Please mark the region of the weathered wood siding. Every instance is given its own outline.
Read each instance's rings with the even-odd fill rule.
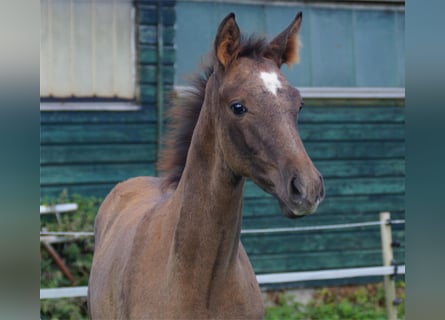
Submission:
[[[404,219],[405,166],[404,127],[404,107],[383,105],[353,106],[331,105],[329,106],[308,106],[303,110],[299,123],[300,133],[310,156],[319,170],[324,176],[326,188],[326,198],[314,215],[296,220],[290,220],[282,216],[275,199],[261,191],[251,183],[247,183],[243,228],[265,228],[299,226],[313,226],[378,221],[380,211],[390,211],[394,219]],[[242,236],[242,240],[254,266],[256,272],[261,273],[313,270],[381,265],[382,259],[379,226],[348,229],[296,232],[287,232],[272,234],[250,234]],[[395,249],[395,260],[402,264],[404,260],[404,226],[395,224],[393,238],[401,242],[403,247]]]
[[[174,75],[175,51],[174,47],[175,1],[136,1],[136,14],[137,34],[139,99],[135,102],[142,107],[139,111],[118,112],[102,111],[73,111],[41,112],[41,154],[40,159],[41,197],[57,197],[65,188],[70,194],[77,193],[84,195],[104,197],[115,184],[130,177],[141,175],[154,175],[157,150],[158,133],[157,116],[157,87],[158,72],[162,72],[163,88],[164,96],[173,89]],[[162,64],[158,66],[158,31],[162,32]],[[160,21],[162,26],[161,31],[157,30]]]
[[[219,21],[214,15],[207,16],[200,6],[217,7],[196,3],[198,9],[175,13],[175,1],[162,1],[163,45],[163,61],[159,69],[157,47],[158,1],[137,1],[140,98],[141,110],[129,112],[41,112],[41,197],[57,197],[65,188],[70,193],[79,193],[86,196],[105,196],[116,183],[131,177],[141,175],[154,175],[158,143],[157,84],[158,72],[162,72],[165,93],[173,87],[173,83],[182,84],[181,75],[175,74],[174,63],[181,70],[197,66],[199,59],[189,55],[177,60],[175,56],[184,51],[179,46],[175,54],[175,16],[190,23],[201,23],[201,29],[196,29],[179,43],[189,41],[198,47],[201,55],[209,48],[202,49],[203,44],[193,40],[197,32],[206,36],[210,21],[214,29]],[[245,190],[243,225],[244,229],[277,227],[326,225],[378,220],[379,211],[390,211],[395,219],[404,219],[405,165],[404,114],[403,101],[359,100],[354,101],[306,100],[298,124],[301,136],[308,152],[326,180],[326,198],[315,215],[296,220],[290,220],[282,216],[276,200],[248,181]],[[243,235],[242,240],[257,273],[284,272],[381,265],[380,235],[378,226],[354,229]],[[395,258],[400,263],[404,263],[404,225],[395,225],[393,239],[401,241],[403,247],[395,249]],[[398,72],[386,86],[403,85],[403,53],[390,54],[397,58]],[[389,12],[377,16],[377,20],[393,21],[397,31],[401,24],[400,13]],[[242,5],[245,24],[249,15],[256,10]],[[296,84],[313,85],[310,79],[295,79]],[[309,65],[297,67],[300,73],[313,72]],[[282,9],[273,7],[269,13],[279,18]],[[317,59],[306,52],[303,59]],[[305,21],[311,21],[309,17],[318,13],[305,14]],[[357,87],[361,85],[359,78],[353,78]],[[335,12],[329,11],[330,20]],[[374,74],[368,65],[365,69]],[[218,8],[229,8],[219,4]],[[397,44],[394,50],[400,50]],[[364,71],[357,71],[360,76]]]

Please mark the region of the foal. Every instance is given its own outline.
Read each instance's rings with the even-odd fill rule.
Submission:
[[[242,39],[233,12],[221,22],[214,43],[214,60],[205,77],[196,82],[195,89],[177,102],[172,114],[173,127],[159,166],[165,174],[163,178],[137,177],[118,184],[105,199],[96,218],[95,231],[95,252],[90,276],[88,302],[91,319],[259,319],[263,317],[263,308],[260,290],[253,270],[240,240],[244,178],[250,178],[262,189],[276,197],[284,214],[289,217],[300,217],[314,212],[324,196],[323,180],[307,154],[297,131],[295,123],[302,100],[298,90],[289,84],[279,69],[283,63],[290,65],[298,61],[298,34],[303,14],[298,14],[288,27],[269,43],[263,38]]]

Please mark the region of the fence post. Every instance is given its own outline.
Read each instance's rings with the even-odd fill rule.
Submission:
[[[393,263],[393,253],[391,243],[392,245],[392,238],[390,220],[390,212],[380,212],[380,222],[383,222],[380,226],[381,230],[381,240],[382,246],[383,262],[384,266],[391,266]],[[387,316],[388,320],[397,320],[397,309],[394,303],[396,296],[395,283],[394,279],[391,279],[391,275],[384,275],[384,283],[386,304]]]

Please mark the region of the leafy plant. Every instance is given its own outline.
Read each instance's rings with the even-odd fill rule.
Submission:
[[[384,287],[380,284],[355,287],[345,287],[323,288],[318,290],[310,302],[306,305],[296,302],[293,296],[289,294],[280,294],[274,306],[267,307],[265,311],[265,318],[269,320],[373,320],[386,319]],[[45,204],[76,202],[79,207],[76,212],[62,214],[62,224],[58,223],[55,216],[47,215],[42,217],[40,225],[48,231],[93,231],[95,216],[102,200],[97,198],[89,198],[76,195],[70,196],[63,192],[57,200],[44,200]],[[94,243],[93,237],[86,237],[78,240],[52,245],[63,259],[73,275],[77,286],[87,286],[93,253]],[[88,319],[88,312],[85,298],[70,298],[68,299],[40,300],[40,318],[53,320],[60,319]],[[45,249],[41,246],[41,288],[50,288],[71,286],[70,282],[58,268]],[[404,319],[405,313],[405,282],[397,282],[397,296],[403,301],[398,307],[398,319]]]
[[[376,285],[367,285],[359,287],[343,287],[323,288],[318,290],[310,302],[306,305],[297,302],[288,294],[282,294],[277,301],[276,306],[266,307],[265,319],[270,320],[286,319],[293,320],[386,320],[386,314],[384,296],[384,290],[382,284]],[[399,319],[404,319],[404,281],[397,284],[398,291],[398,295],[403,301],[398,307],[398,315]]]
[[[66,203],[73,202],[78,204],[78,211],[71,213],[67,213],[61,214],[61,221],[60,225],[54,215],[46,215],[41,218],[40,226],[42,230],[53,231],[93,231],[94,227],[94,220],[98,209],[102,200],[97,198],[89,198],[76,195],[70,196],[63,192],[58,199],[41,201],[45,204]],[[84,286],[88,285],[88,279],[92,261],[94,242],[93,236],[83,238],[63,243],[55,243],[51,245],[58,253],[70,270],[74,277],[76,286]],[[69,299],[61,299],[41,300],[40,305],[40,315],[41,319],[88,319],[86,298],[71,298]],[[57,266],[43,246],[42,245],[40,250],[41,258],[41,288],[67,287],[72,285],[70,281],[66,278]]]

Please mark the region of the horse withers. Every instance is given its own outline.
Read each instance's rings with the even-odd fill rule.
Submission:
[[[299,45],[298,34],[303,16],[299,12],[289,26],[270,42],[261,37],[242,38],[233,12],[220,23],[214,43],[213,59],[205,75],[196,79],[194,88],[175,102],[170,114],[171,129],[158,165],[164,177],[137,177],[118,184],[103,201],[97,216],[95,226],[95,249],[88,291],[89,312],[93,319],[260,319],[264,313],[260,289],[251,265],[240,240],[244,178],[249,178],[262,189],[276,197],[285,216],[299,217],[313,213],[324,196],[323,179],[307,154],[297,131],[296,122],[302,101],[299,91],[287,82],[280,70],[282,64],[291,65],[299,60]]]

